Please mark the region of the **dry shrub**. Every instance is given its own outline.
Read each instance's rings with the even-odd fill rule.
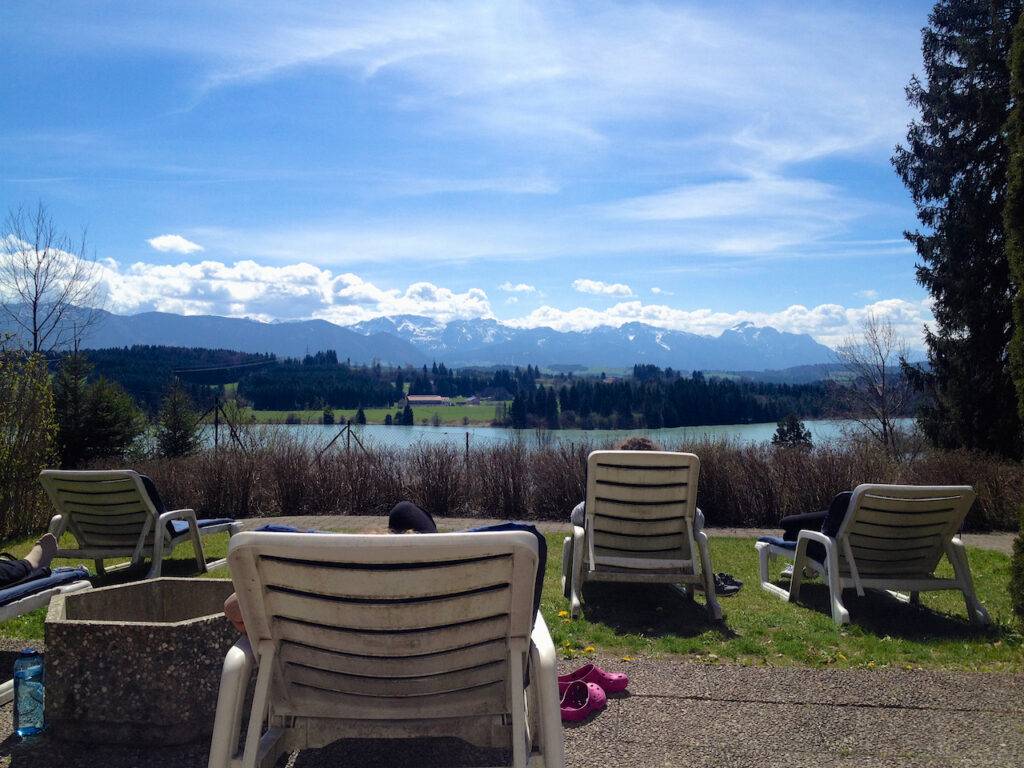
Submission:
[[[376,448],[369,451],[334,449],[319,457],[314,449],[289,439],[277,439],[250,450],[224,449],[179,459],[147,461],[137,467],[153,477],[170,507],[191,506],[202,516],[384,515],[401,499],[413,500],[438,517],[463,515],[488,518],[567,520],[570,510],[584,496],[586,457],[596,444],[545,441],[535,446],[521,440],[471,449],[467,458],[458,447],[420,443],[403,450]],[[948,452],[924,451],[904,461],[894,461],[870,442],[852,440],[806,450],[702,439],[665,447],[695,452],[701,459],[698,502],[711,526],[776,527],[782,516],[826,508],[833,495],[863,482],[923,484],[971,484],[979,495],[965,525],[966,530],[1015,529],[1016,513],[1024,501],[1024,471],[1020,465],[962,451]]]
[[[429,445],[423,442],[415,445],[406,452],[407,488],[410,499],[435,517],[465,515],[467,497],[464,480],[466,469],[463,452],[448,444]]]

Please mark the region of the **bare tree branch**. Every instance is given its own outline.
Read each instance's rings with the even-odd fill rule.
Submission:
[[[836,350],[837,356],[852,377],[847,391],[848,407],[852,418],[862,425],[885,449],[891,455],[898,456],[900,452],[900,433],[896,420],[904,415],[911,396],[911,388],[899,365],[901,359],[907,356],[906,342],[899,337],[891,320],[870,314],[863,320],[861,336],[847,338]]]
[[[87,331],[100,319],[101,299],[99,270],[94,258],[88,254],[86,233],[76,240],[58,230],[45,205],[40,202],[32,212],[22,206],[8,212],[0,239],[0,306],[25,347],[30,347],[32,352],[44,352],[78,344]]]

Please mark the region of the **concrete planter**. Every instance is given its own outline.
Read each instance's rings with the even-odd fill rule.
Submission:
[[[211,733],[224,654],[239,636],[222,614],[223,601],[234,590],[230,580],[162,578],[53,597],[45,623],[46,719],[50,733],[60,739],[113,744],[177,745],[205,737]]]

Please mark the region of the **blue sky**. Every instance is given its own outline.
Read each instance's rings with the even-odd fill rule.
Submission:
[[[929,3],[521,3],[385,4],[218,2],[60,2],[5,3],[0,8],[0,44],[5,52],[0,80],[0,207],[43,200],[61,225],[75,233],[84,226],[102,268],[110,310],[246,315],[265,320],[320,317],[345,324],[381,314],[418,313],[439,319],[490,317],[517,324],[577,329],[632,320],[708,334],[746,319],[837,343],[869,312],[889,316],[914,345],[929,314],[927,295],[914,280],[915,255],[900,233],[915,224],[912,203],[888,162],[911,117],[902,90],[920,64],[920,35]]]

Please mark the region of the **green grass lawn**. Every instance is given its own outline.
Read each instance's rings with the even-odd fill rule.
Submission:
[[[492,403],[477,405],[429,406],[420,406],[413,409],[417,425],[433,423],[433,418],[436,413],[441,424],[446,426],[461,425],[465,423],[471,425],[490,425],[496,416],[496,405]],[[256,423],[265,424],[284,423],[290,415],[295,415],[304,423],[320,424],[324,413],[321,409],[311,410],[260,410],[244,409],[242,413],[245,418],[251,417]],[[383,424],[387,415],[394,415],[402,409],[401,408],[365,408],[364,412],[368,424]],[[336,423],[340,424],[349,419],[355,420],[357,409],[334,409]]]
[[[853,623],[841,629],[831,623],[826,588],[819,581],[804,584],[802,603],[789,605],[759,588],[753,538],[714,537],[711,542],[714,570],[730,572],[746,584],[738,595],[720,600],[726,615],[723,623],[709,622],[700,594],[691,603],[665,585],[591,584],[585,588],[583,618],[569,620],[560,585],[561,534],[549,534],[549,558],[541,607],[557,647],[565,657],[584,657],[598,651],[630,656],[636,654],[685,654],[701,662],[775,666],[940,668],[1024,672],[1024,640],[1021,627],[1012,615],[1008,594],[1009,558],[1002,554],[973,548],[968,552],[978,595],[992,616],[993,626],[982,630],[968,623],[962,598],[955,592],[923,593],[921,608],[899,603],[887,596],[872,594],[860,599],[850,590],[844,595]],[[0,625],[0,636],[34,641],[43,637],[44,609]],[[164,575],[182,576],[194,573],[191,545],[182,545],[165,564]],[[228,535],[220,534],[203,539],[208,559],[223,557]],[[30,539],[0,545],[0,549],[21,555],[32,545]],[[97,585],[115,583],[128,577],[116,574],[97,581]],[[225,578],[228,570],[221,569],[209,576]]]

